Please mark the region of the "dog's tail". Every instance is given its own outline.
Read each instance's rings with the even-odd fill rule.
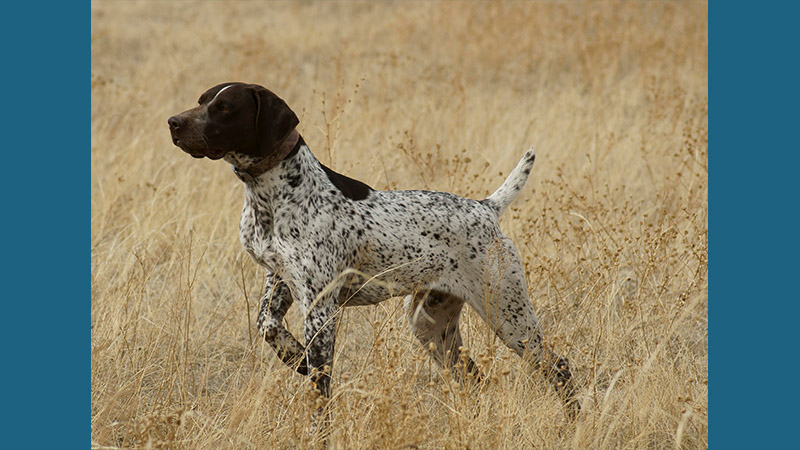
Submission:
[[[483,204],[490,207],[496,211],[498,218],[512,202],[523,187],[528,178],[535,159],[535,153],[532,147],[525,153],[520,161],[500,187],[492,194],[482,201]]]

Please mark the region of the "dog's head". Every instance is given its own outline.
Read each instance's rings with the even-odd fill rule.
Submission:
[[[168,123],[174,144],[195,158],[207,157],[214,160],[229,156],[235,159],[255,161],[271,155],[299,123],[298,118],[282,99],[262,86],[235,82],[220,84],[209,89],[199,97],[198,106],[169,118]]]

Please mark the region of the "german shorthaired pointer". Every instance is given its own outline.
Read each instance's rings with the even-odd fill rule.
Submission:
[[[501,232],[497,220],[525,184],[534,162],[534,151],[528,151],[498,190],[481,202],[438,191],[379,191],[321,165],[296,130],[299,120],[283,100],[262,86],[239,83],[223,83],[208,90],[199,97],[199,105],[167,120],[174,144],[195,158],[225,159],[245,186],[239,236],[242,246],[255,261],[266,268],[266,286],[257,323],[260,332],[282,361],[303,375],[311,376],[321,394],[329,398],[336,324],[340,307],[373,304],[401,295],[411,328],[424,347],[430,347],[438,364],[456,369],[458,376],[480,378],[480,372],[471,358],[461,367],[459,319],[464,302],[469,304],[507,346],[520,355],[530,355],[534,365],[542,370],[566,404],[570,418],[580,409],[567,360],[543,348],[539,322],[529,299],[521,259],[511,240]],[[304,315],[305,346],[298,342],[281,321],[295,299]]]

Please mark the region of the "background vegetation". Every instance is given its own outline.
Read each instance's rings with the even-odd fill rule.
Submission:
[[[537,149],[537,161],[527,186],[500,223],[522,252],[532,300],[543,323],[547,344],[570,358],[581,392],[583,411],[576,423],[570,423],[552,389],[490,334],[481,320],[467,308],[461,325],[467,346],[491,380],[480,390],[462,388],[436,366],[409,333],[399,299],[345,311],[337,340],[330,448],[706,448],[708,444],[708,195],[707,2],[209,2],[103,1],[92,1],[92,249],[92,440],[94,448],[162,448],[185,449],[303,448],[313,444],[306,433],[313,398],[305,381],[284,366],[258,337],[254,325],[264,274],[241,250],[237,233],[243,188],[226,163],[192,159],[171,144],[165,119],[192,106],[204,89],[223,81],[255,82],[276,91],[299,114],[301,134],[321,161],[376,188],[444,190],[479,199],[497,187],[529,145]],[[302,328],[298,311],[291,309],[287,324],[297,335]]]

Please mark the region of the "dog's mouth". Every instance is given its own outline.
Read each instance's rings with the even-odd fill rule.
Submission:
[[[194,158],[200,159],[205,157],[205,155],[202,151],[198,149],[194,149],[185,145],[181,140],[177,138],[173,138],[173,144],[178,147],[183,151],[188,154]]]
[[[212,160],[217,160],[223,158],[227,152],[226,149],[222,149],[200,148],[199,146],[191,145],[177,136],[173,136],[172,139],[174,145],[180,148],[180,149],[194,158],[200,159],[206,157]]]
[[[226,152],[226,150],[222,149],[206,149],[205,152],[205,156],[212,160],[216,160],[220,159],[225,156]]]

